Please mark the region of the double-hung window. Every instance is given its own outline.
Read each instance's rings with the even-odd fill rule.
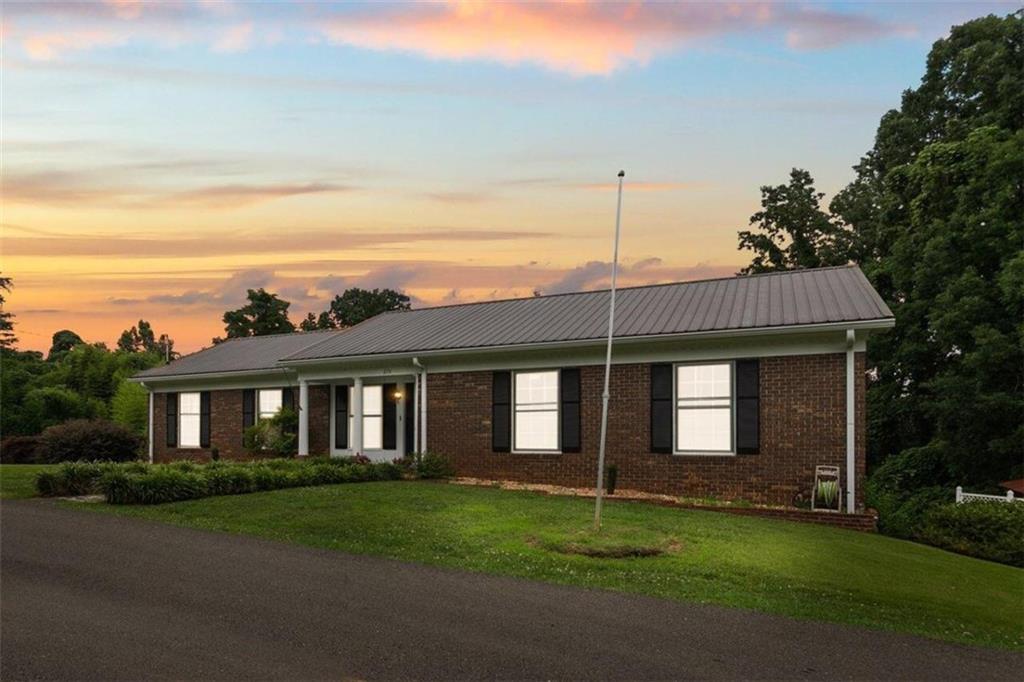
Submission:
[[[283,402],[283,389],[260,389],[257,396],[258,406],[257,420],[269,419],[275,416],[281,409]]]
[[[559,371],[517,372],[514,378],[514,434],[513,451],[547,451],[558,452],[559,445]]]
[[[185,448],[200,448],[200,429],[201,398],[198,392],[178,393],[179,423],[178,447]]]
[[[363,448],[367,450],[378,450],[383,448],[383,385],[363,385]]]
[[[676,452],[732,454],[733,450],[733,384],[731,363],[713,364],[689,364],[676,366]]]

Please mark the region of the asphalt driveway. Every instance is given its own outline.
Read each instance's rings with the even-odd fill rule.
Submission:
[[[741,611],[521,581],[299,547],[246,537],[204,532],[60,507],[48,501],[4,502],[0,508],[0,676],[4,680],[37,679],[475,679],[627,678],[632,679],[788,678],[989,679],[1017,677],[1024,657],[837,625],[804,622]]]

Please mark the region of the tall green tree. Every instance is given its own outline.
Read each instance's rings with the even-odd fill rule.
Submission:
[[[370,290],[358,288],[349,288],[332,300],[328,309],[315,317],[311,312],[302,323],[303,330],[344,328],[352,326],[384,312],[411,309],[410,298],[401,292],[387,288]]]
[[[0,348],[13,348],[17,341],[17,338],[14,333],[13,314],[3,309],[6,303],[5,292],[10,292],[13,286],[11,277],[0,276]]]
[[[86,343],[77,333],[70,330],[65,329],[53,333],[51,347],[47,356],[47,361],[56,361],[76,346]]]
[[[9,435],[28,435],[36,432],[31,424],[27,423],[24,412],[25,398],[27,393],[39,385],[42,378],[52,369],[52,365],[44,360],[41,353],[33,351],[18,351],[10,348],[0,347],[0,433],[5,437]]]
[[[148,421],[149,394],[147,390],[137,383],[122,380],[112,398],[110,412],[112,420],[128,428],[138,435],[145,436],[147,431]]]
[[[761,210],[750,217],[750,225],[756,229],[739,231],[739,249],[753,251],[752,263],[741,270],[741,274],[751,274],[771,271],[839,265],[848,263],[850,248],[850,234],[846,227],[821,208],[820,202],[825,195],[815,189],[813,179],[808,171],[794,167],[787,184],[761,187]]]
[[[119,350],[131,353],[146,352],[158,354],[168,360],[176,358],[178,354],[173,351],[174,341],[166,334],[162,334],[157,339],[150,323],[144,319],[140,319],[137,325],[123,331],[119,338],[117,345]]]
[[[873,146],[855,167],[856,179],[835,196],[829,207],[831,221],[848,227],[847,258],[858,263],[894,312],[897,326],[868,340],[868,355],[873,377],[869,391],[869,460],[895,457],[884,475],[893,496],[911,496],[923,486],[986,485],[1020,474],[1024,443],[1024,188],[1024,11],[1004,17],[984,17],[953,28],[948,37],[934,43],[920,87],[904,92],[901,107],[882,116]],[[793,262],[766,245],[748,271],[794,267]],[[812,263],[815,257],[800,258],[802,264]],[[796,230],[807,220],[795,220]],[[832,252],[821,250],[822,261]]]
[[[295,332],[295,327],[288,317],[289,302],[281,299],[276,295],[261,288],[257,290],[249,289],[247,293],[247,303],[238,309],[225,312],[223,319],[227,339]],[[213,343],[223,341],[218,337]]]

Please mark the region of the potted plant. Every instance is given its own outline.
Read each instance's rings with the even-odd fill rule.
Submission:
[[[815,476],[811,499],[811,509],[815,511],[821,511],[836,512],[840,511],[841,496],[840,479],[840,470],[838,466],[820,465],[815,468]]]
[[[617,481],[617,475],[618,469],[616,464],[609,464],[606,469],[606,491],[608,495],[614,495]]]

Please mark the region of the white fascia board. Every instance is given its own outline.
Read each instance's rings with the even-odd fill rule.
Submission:
[[[586,339],[581,340],[508,345],[404,352],[303,359],[282,359],[277,363],[282,367],[289,367],[298,370],[306,366],[349,366],[353,363],[375,362],[382,365],[397,366],[410,362],[413,357],[428,359],[449,356],[465,356],[470,354],[557,349],[569,349],[604,344],[605,339]],[[893,317],[876,320],[797,325],[734,330],[689,332],[677,334],[667,334],[615,337],[614,342],[618,347],[636,343],[643,344],[704,339],[752,338],[766,336],[797,334],[810,334],[818,332],[856,330],[857,332],[892,328],[895,323]]]
[[[138,383],[152,392],[170,392],[184,390],[223,390],[235,388],[281,388],[297,385],[298,377],[294,370],[287,368],[273,368],[262,370],[223,372],[214,372],[186,375],[132,377],[128,380]]]
[[[645,339],[644,343],[621,343],[616,339],[613,346],[612,364],[639,364],[661,362],[678,362],[761,357],[843,353],[847,350],[846,329],[835,329],[825,332],[716,338],[709,337],[669,340],[662,337]],[[430,373],[473,371],[492,369],[516,369],[596,365],[603,364],[605,347],[599,340],[584,347],[577,345],[545,348],[527,347],[454,353],[423,358],[422,362]],[[376,357],[374,363],[336,358],[320,361],[317,366],[298,367],[300,378],[314,380],[320,379],[401,375],[407,373],[412,366],[411,358],[395,357],[393,364],[386,364]],[[866,332],[856,332],[855,351],[865,351]]]

